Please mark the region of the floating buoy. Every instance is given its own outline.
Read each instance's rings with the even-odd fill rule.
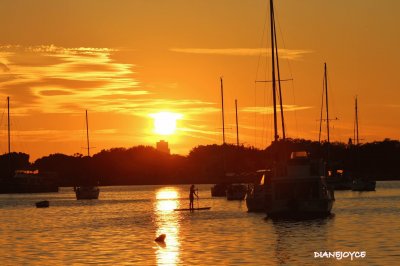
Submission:
[[[155,240],[157,242],[159,242],[164,243],[165,241],[166,235],[164,234],[162,234],[158,236]]]

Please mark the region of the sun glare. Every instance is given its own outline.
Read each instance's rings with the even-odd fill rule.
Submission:
[[[161,135],[170,135],[176,132],[176,121],[183,117],[182,116],[181,114],[170,112],[159,112],[157,113],[149,115],[154,119],[154,132]]]

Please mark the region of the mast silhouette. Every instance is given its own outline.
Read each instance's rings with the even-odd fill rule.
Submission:
[[[238,120],[238,116],[237,103],[237,99],[235,99],[235,103],[236,119],[236,128],[237,142],[237,146],[239,146],[239,133]]]
[[[358,106],[357,95],[355,98],[355,125],[354,136],[355,144],[358,145],[359,143],[359,137],[358,120]]]
[[[11,149],[10,134],[10,108],[9,97],[7,97],[7,106],[8,122],[8,153],[10,157],[11,154]]]
[[[222,122],[223,138],[223,145],[225,145],[225,131],[224,114],[224,101],[223,84],[223,79],[224,78],[220,77],[221,96],[222,113]]]
[[[328,91],[327,74],[327,67],[325,62],[324,65],[324,77],[325,85],[326,103],[326,112],[327,130],[327,138],[328,144],[330,143],[330,139],[329,124],[329,107],[328,102],[329,104],[328,95]]]
[[[276,99],[276,86],[275,65],[275,46],[276,42],[274,22],[274,13],[273,0],[270,0],[270,17],[271,45],[272,75],[272,84],[273,104],[274,124],[274,141],[278,141],[279,135],[278,137],[277,120]]]
[[[330,127],[329,122],[332,120],[338,120],[338,118],[337,117],[330,119],[329,116],[329,101],[328,94],[327,69],[327,65],[328,64],[324,63],[324,72],[322,97],[322,101],[320,115],[319,138],[319,142],[321,142],[322,122],[325,121],[327,122],[326,128],[327,132],[327,142],[329,145],[330,141]],[[325,109],[326,113],[326,117],[325,119],[323,118],[324,100],[324,96],[325,94],[325,99],[326,107]]]
[[[87,152],[89,158],[90,156],[90,150],[89,139],[88,120],[88,113],[86,109],[86,131],[87,135],[86,133],[87,137]]]
[[[10,100],[8,96],[7,99],[7,117],[8,121],[7,125],[8,135],[8,173],[9,177],[12,177],[11,157],[11,144],[10,123]]]

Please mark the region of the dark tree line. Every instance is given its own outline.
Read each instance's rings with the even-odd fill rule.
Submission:
[[[0,177],[8,177],[11,170],[20,169],[37,169],[42,172],[54,172],[58,174],[60,186],[69,186],[87,184],[114,185],[161,184],[198,183],[209,183],[230,182],[225,173],[248,173],[269,168],[275,159],[290,157],[291,151],[307,150],[312,158],[323,158],[328,161],[331,169],[343,169],[349,173],[361,173],[366,176],[370,176],[383,179],[400,179],[398,168],[400,164],[400,142],[387,139],[383,141],[368,143],[360,145],[348,145],[341,143],[322,143],[301,139],[290,139],[285,141],[278,141],[263,150],[249,147],[230,145],[211,145],[195,147],[187,156],[171,155],[158,151],[154,147],[144,146],[138,146],[130,148],[116,148],[104,150],[90,157],[79,154],[72,155],[54,154],[37,159],[34,163],[29,163],[29,155],[22,153],[13,153],[0,156]]]

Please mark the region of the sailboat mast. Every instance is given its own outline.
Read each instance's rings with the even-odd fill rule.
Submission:
[[[10,134],[10,108],[9,97],[7,97],[7,106],[8,122],[8,151],[9,157],[11,153],[11,149]]]
[[[284,116],[283,107],[282,100],[283,102],[282,95],[281,84],[280,71],[279,64],[278,47],[277,42],[276,29],[275,20],[273,20],[274,26],[273,24],[274,31],[275,47],[276,63],[277,69],[278,87],[279,97],[280,107],[281,117],[282,133],[282,137],[284,141],[286,137],[285,130]]]
[[[357,97],[356,95],[355,102],[355,129],[356,137],[355,135],[356,139],[355,139],[356,141],[356,145],[360,144],[359,143],[359,138],[358,121],[358,108]]]
[[[273,0],[270,0],[270,12],[271,42],[271,50],[272,70],[272,84],[273,102],[274,122],[274,141],[278,141],[277,121],[276,99],[276,87],[275,66],[275,42],[274,17],[274,13]]]
[[[88,114],[86,109],[86,131],[87,135],[86,133],[87,137],[87,150],[88,156],[90,156],[90,152],[89,139],[88,123]]]
[[[237,103],[237,99],[235,99],[235,103],[236,119],[236,128],[237,142],[237,146],[239,146],[239,135],[238,120],[238,116]]]
[[[224,101],[223,84],[223,80],[221,76],[220,78],[221,93],[221,97],[222,113],[222,122],[223,138],[223,145],[225,145],[225,131],[224,114]]]
[[[324,78],[325,84],[326,102],[326,113],[327,131],[327,139],[328,143],[330,143],[330,139],[329,124],[329,116],[328,95],[328,91],[327,74],[327,67],[325,62],[324,65]]]

